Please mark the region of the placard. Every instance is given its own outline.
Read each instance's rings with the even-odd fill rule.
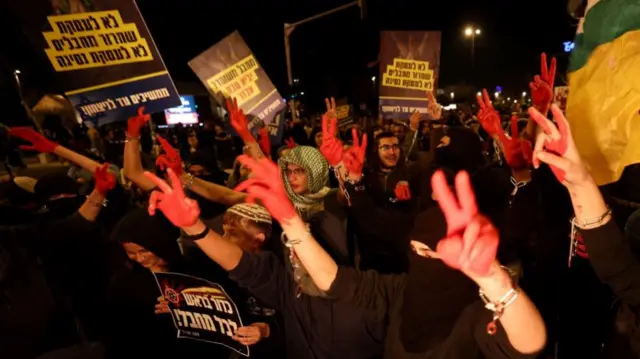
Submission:
[[[245,356],[249,357],[249,348],[232,339],[237,329],[243,326],[237,307],[221,286],[200,278],[182,274],[166,272],[167,273],[154,273],[160,291],[168,302],[172,318],[177,331],[177,337],[191,339],[223,345]]]
[[[426,113],[428,108],[427,91],[435,91],[437,87],[440,58],[441,32],[427,31],[382,31],[381,37],[379,96],[380,106],[384,117],[396,120],[407,120],[413,112],[417,110],[422,113]]]
[[[180,105],[179,96],[135,2],[130,0],[49,1],[44,0],[9,2],[14,16],[18,19],[33,44],[40,50],[56,74],[57,83],[83,119],[103,123],[124,120],[135,115],[139,106],[145,106],[146,112],[151,113]]]
[[[256,133],[260,123],[264,123],[269,130],[272,137],[279,136],[274,132],[277,126],[268,126],[277,114],[285,108],[285,102],[239,33],[237,30],[190,61],[189,65],[219,104],[226,108],[226,99],[232,97],[237,99],[238,105],[247,116],[249,130]]]

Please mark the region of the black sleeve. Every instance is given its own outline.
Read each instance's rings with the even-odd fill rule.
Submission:
[[[355,186],[349,183],[345,183],[345,189],[349,194],[351,203],[351,207],[349,213],[351,218],[356,222],[358,227],[372,235],[393,238],[398,236],[398,225],[404,224],[408,227],[412,226],[414,215],[397,211],[391,211],[376,205],[374,201],[366,191],[367,189],[356,191]],[[391,223],[396,225],[389,225]]]
[[[55,247],[64,243],[68,243],[67,239],[76,238],[90,232],[96,228],[94,223],[87,220],[79,214],[75,213],[67,218],[59,221],[55,221],[39,225],[11,226],[0,226],[0,246],[9,247],[16,245],[40,252],[45,252],[50,248]]]
[[[249,253],[244,251],[239,263],[233,270],[229,271],[229,277],[241,286],[246,288],[261,301],[277,310],[284,310],[286,299],[289,295],[294,295],[292,281],[285,269],[274,253],[268,252],[262,252],[258,254]]]
[[[405,275],[382,275],[372,270],[364,271],[360,271],[350,267],[339,266],[338,272],[335,279],[327,293],[329,297],[348,303],[356,307],[372,311],[378,314],[379,319],[386,316],[393,304],[393,299],[398,298],[401,294],[405,279]]]
[[[640,319],[640,265],[632,253],[629,246],[615,222],[611,220],[606,224],[597,228],[589,230],[580,230],[589,254],[589,258],[594,269],[597,275],[601,281],[611,287],[614,293],[635,311]]]
[[[539,353],[523,354],[516,350],[511,344],[505,330],[499,321],[497,321],[497,332],[493,335],[487,334],[487,325],[492,321],[492,313],[484,308],[483,304],[479,301],[471,305],[473,306],[470,309],[474,311],[475,323],[473,323],[473,334],[474,338],[485,358],[498,359],[533,359],[537,358]]]

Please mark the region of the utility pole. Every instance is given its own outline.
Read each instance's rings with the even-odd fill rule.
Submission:
[[[288,83],[291,89],[293,86],[294,82],[292,70],[290,43],[290,37],[296,27],[315,20],[352,7],[356,6],[360,7],[361,19],[363,19],[365,15],[365,0],[357,0],[352,2],[335,8],[312,16],[291,24],[286,22],[284,25],[284,34],[285,52],[287,69]],[[293,101],[292,116],[292,120],[295,122],[297,115],[295,107],[295,100]]]

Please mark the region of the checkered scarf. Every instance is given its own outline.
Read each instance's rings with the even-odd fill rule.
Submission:
[[[284,156],[279,159],[278,163],[288,196],[303,219],[306,220],[313,214],[324,210],[324,198],[330,190],[326,185],[328,181],[329,171],[329,167],[327,161],[317,149],[309,146],[297,146],[290,151]],[[291,188],[286,174],[287,164],[295,164],[305,169],[307,173],[309,193],[302,195],[296,195]]]

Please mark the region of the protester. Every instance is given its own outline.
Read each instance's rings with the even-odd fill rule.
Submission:
[[[355,358],[375,358],[381,351],[384,318],[371,315],[368,311],[359,310],[349,305],[334,302],[324,297],[305,274],[295,252],[290,253],[291,259],[300,270],[292,275],[274,253],[264,252],[257,254],[245,251],[234,243],[225,240],[218,234],[211,230],[198,219],[199,209],[196,202],[186,198],[181,188],[179,179],[172,170],[168,170],[173,188],[152,174],[147,174],[163,193],[157,193],[150,203],[149,212],[154,213],[158,208],[177,226],[183,229],[209,257],[230,273],[230,277],[246,288],[259,299],[282,313],[284,321],[287,356],[294,358],[312,357],[319,358],[331,358],[337,353]],[[340,249],[333,246],[331,234],[325,231],[333,229],[311,224],[311,229],[319,239],[326,239],[323,243],[327,251],[335,254],[338,261],[344,263],[346,257],[340,254]],[[286,197],[284,183],[279,192]],[[247,180],[242,186],[252,185],[253,180]],[[274,163],[276,178],[280,171]],[[240,158],[241,162],[247,163],[247,156]]]

